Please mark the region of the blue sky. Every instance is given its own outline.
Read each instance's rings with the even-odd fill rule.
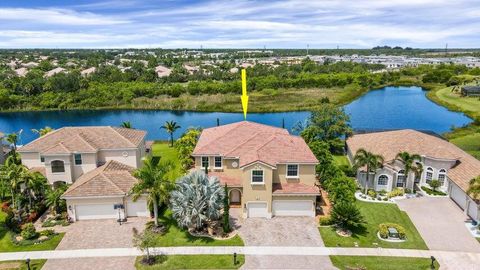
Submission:
[[[0,0],[0,48],[111,48],[126,47],[147,48],[151,47],[174,48],[260,48],[304,48],[309,44],[310,48],[334,48],[338,45],[343,48],[369,48],[377,45],[406,46],[424,48],[439,48],[448,43],[449,47],[464,48],[480,47],[480,1],[448,0],[388,0],[382,1],[368,0],[291,0],[279,1],[241,0],[219,1],[127,0],[87,0]]]

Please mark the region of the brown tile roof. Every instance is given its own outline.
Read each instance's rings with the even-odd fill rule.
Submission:
[[[306,194],[319,195],[320,193],[319,189],[315,186],[311,186],[301,183],[275,183],[272,185],[273,195],[290,194],[295,195]]]
[[[240,158],[240,167],[259,161],[263,162],[272,166],[281,163],[293,162],[300,163],[317,163],[317,160],[307,145],[301,137],[290,135],[287,130],[247,121],[244,121],[203,130],[198,142],[193,152],[193,155],[220,155],[226,157]]]
[[[133,129],[105,126],[99,126],[97,127],[65,127],[51,132],[25,145],[19,149],[19,152],[38,152],[44,154],[66,154],[76,152],[95,152],[101,149],[110,149],[133,148],[137,147],[146,135],[145,131]]]
[[[476,159],[464,151],[453,144],[440,138],[413,130],[408,129],[404,130],[371,133],[355,135],[346,140],[348,147],[353,155],[358,149],[363,148],[369,151],[383,156],[386,162],[392,161],[398,153],[404,151],[434,158],[456,160],[458,164],[452,168],[448,170],[447,174],[449,178],[465,191],[468,189],[468,182],[473,178],[480,175],[480,161]]]
[[[105,164],[79,177],[68,189],[62,196],[66,198],[77,197],[92,197],[115,196],[123,196],[127,194],[138,180],[131,173],[136,169],[134,168],[119,162],[110,160]]]
[[[209,174],[207,175],[212,176],[218,178],[218,179],[222,185],[222,186],[226,184],[230,187],[241,187],[242,185],[242,180],[238,178],[228,175],[223,172],[209,172]]]

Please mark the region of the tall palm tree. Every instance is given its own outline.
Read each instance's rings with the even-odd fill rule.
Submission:
[[[401,152],[396,155],[395,160],[396,160],[402,163],[404,167],[404,172],[407,182],[408,180],[409,173],[413,171],[415,173],[415,177],[416,177],[420,174],[423,169],[422,165],[417,162],[421,161],[421,156],[417,154],[411,154],[407,152]]]
[[[158,203],[164,203],[168,202],[169,194],[174,185],[174,180],[169,178],[170,172],[174,169],[174,164],[170,161],[160,161],[157,159],[150,156],[144,160],[144,164],[141,168],[134,171],[133,175],[140,180],[138,183],[134,185],[131,191],[133,195],[133,200],[136,201],[142,194],[148,194],[149,198],[153,205],[155,226],[158,226]]]
[[[127,121],[125,121],[121,123],[120,127],[132,129],[133,128],[131,122]]]
[[[17,146],[19,138],[19,137],[23,131],[24,130],[21,130],[17,133],[14,132],[9,134],[6,137],[6,141],[12,145],[13,145],[13,149],[12,154],[14,155],[16,154]]]
[[[384,160],[384,159],[381,155],[377,155],[366,150],[362,148],[358,150],[357,151],[354,157],[354,164],[356,168],[360,168],[361,167],[366,166],[367,176],[366,174],[365,190],[365,194],[367,194],[368,190],[368,184],[370,176],[370,173],[373,173],[375,178],[376,171],[383,166]]]
[[[32,206],[32,199],[37,199],[37,196],[41,194],[46,186],[47,186],[47,182],[44,176],[39,173],[40,172],[35,172],[27,171],[25,174],[24,180],[25,192],[28,197],[29,201],[29,207],[31,210]]]
[[[48,126],[43,127],[45,128],[41,128],[37,130],[38,129],[32,129],[32,132],[39,134],[40,138],[41,137],[49,133],[50,131],[51,133],[54,129]]]
[[[6,160],[4,167],[3,165],[2,170],[2,178],[6,179],[11,192],[13,209],[15,208],[17,199],[18,190],[20,185],[24,183],[28,173],[28,169],[23,165],[15,163],[16,159],[11,156]]]
[[[182,128],[176,122],[172,120],[173,121],[166,121],[164,125],[159,128],[164,129],[170,134],[170,136],[171,147],[173,147],[173,134],[177,129]]]
[[[480,199],[480,175],[475,178],[471,179],[469,183],[469,187],[467,191],[467,194],[471,196],[475,199]]]

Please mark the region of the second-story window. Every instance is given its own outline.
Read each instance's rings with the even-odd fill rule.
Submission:
[[[83,161],[82,163],[82,155],[80,154],[74,154],[74,164],[77,165],[82,165]]]
[[[222,168],[222,157],[220,157],[216,156],[214,159],[214,167],[217,168]]]
[[[252,170],[251,178],[251,182],[254,183],[264,183],[264,177],[263,170]]]
[[[45,157],[44,156],[40,156],[40,159],[41,163],[45,163]]]
[[[209,157],[201,157],[201,160],[202,168],[206,168],[209,167]]]
[[[51,162],[51,167],[52,173],[61,173],[65,172],[64,162],[60,160],[56,160]]]
[[[287,169],[286,176],[289,178],[295,178],[299,176],[298,164],[289,164],[287,165]]]

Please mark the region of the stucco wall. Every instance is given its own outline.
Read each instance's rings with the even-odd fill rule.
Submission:
[[[98,161],[101,162],[106,162],[112,160],[114,160],[136,168],[138,167],[139,158],[138,155],[137,149],[129,149],[127,150],[100,150],[98,153]]]
[[[278,164],[276,170],[273,170],[273,183],[298,183],[300,182],[304,184],[312,186],[315,185],[316,180],[315,175],[316,171],[315,170],[315,165],[311,164],[299,164],[299,178],[286,178],[286,164]]]
[[[62,181],[68,183],[72,183],[74,179],[73,180],[72,158],[70,155],[66,155],[60,156],[45,156],[45,162],[46,176],[50,184],[52,184],[58,181]],[[65,172],[60,172],[56,173],[52,173],[51,162],[56,160],[59,160],[64,162],[64,164]]]
[[[22,160],[22,164],[23,164],[29,168],[36,167],[42,167],[45,165],[42,163],[41,162],[39,153],[35,152],[29,152],[27,153],[20,153],[20,155]]]
[[[72,161],[73,167],[72,165],[73,173],[73,177],[74,181],[87,172],[88,172],[97,168],[97,157],[96,153],[83,153],[81,154],[82,158],[82,164],[80,165],[75,165],[74,162],[73,155],[72,157]]]
[[[244,168],[243,171],[243,203],[259,201],[267,202],[267,209],[270,214],[271,212],[272,190],[272,169],[260,163],[256,163]],[[251,170],[264,170],[264,184],[251,184]],[[244,205],[241,206],[244,207]]]

